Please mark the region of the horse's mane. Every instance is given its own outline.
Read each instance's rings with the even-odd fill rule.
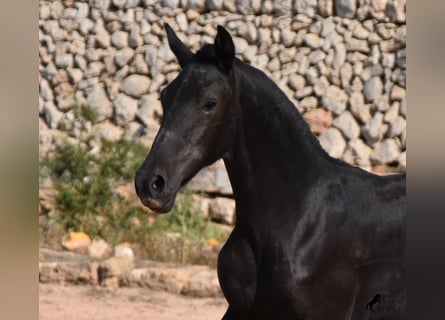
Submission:
[[[253,86],[257,88],[257,92],[261,94],[266,94],[272,96],[277,100],[280,101],[277,109],[282,112],[292,121],[297,129],[305,138],[308,141],[317,149],[327,156],[326,151],[321,146],[318,139],[316,137],[311,131],[309,125],[304,120],[302,116],[296,107],[283,91],[279,87],[279,86],[262,71],[250,65],[245,63],[238,59],[237,58],[235,63],[239,70],[251,81]],[[275,107],[273,105],[268,107]]]

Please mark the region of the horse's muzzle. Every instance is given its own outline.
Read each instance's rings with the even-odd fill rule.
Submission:
[[[135,182],[135,186],[136,192],[139,198],[143,205],[158,213],[164,213],[168,212],[172,209],[175,197],[175,194],[171,194],[167,189],[167,181],[164,175],[160,174],[147,174],[144,170],[140,169],[136,172]]]

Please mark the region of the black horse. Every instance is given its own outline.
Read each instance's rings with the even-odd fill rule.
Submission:
[[[160,94],[163,110],[162,124],[148,156],[136,174],[135,183],[137,193],[142,203],[157,212],[167,212],[172,208],[177,192],[202,168],[222,157],[228,172],[236,204],[236,224],[218,258],[218,275],[221,287],[230,306],[222,319],[370,319],[376,315],[365,308],[367,304],[378,292],[392,298],[396,307],[389,313],[390,319],[403,319],[405,312],[405,250],[406,174],[383,176],[374,175],[330,157],[322,148],[295,107],[280,89],[262,72],[236,59],[232,38],[224,28],[219,25],[213,45],[205,44],[195,55],[181,41],[166,23],[168,41],[182,68],[181,72]]]

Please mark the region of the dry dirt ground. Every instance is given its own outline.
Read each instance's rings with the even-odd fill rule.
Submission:
[[[39,284],[39,320],[46,320],[140,320],[210,320],[221,319],[227,307],[226,299],[220,298],[192,298],[144,288],[129,288],[109,289],[96,286],[78,285]]]

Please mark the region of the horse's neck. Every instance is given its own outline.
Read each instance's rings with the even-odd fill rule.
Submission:
[[[326,155],[319,145],[316,139],[308,133],[308,127],[292,104],[271,80],[256,77],[252,80],[244,78],[239,79],[239,110],[240,114],[232,148],[224,158],[232,185],[238,209],[252,210],[252,206],[255,202],[261,205],[266,211],[268,207],[276,206],[281,201],[285,201],[298,196],[298,192],[305,189],[310,180],[316,177],[320,163]]]

